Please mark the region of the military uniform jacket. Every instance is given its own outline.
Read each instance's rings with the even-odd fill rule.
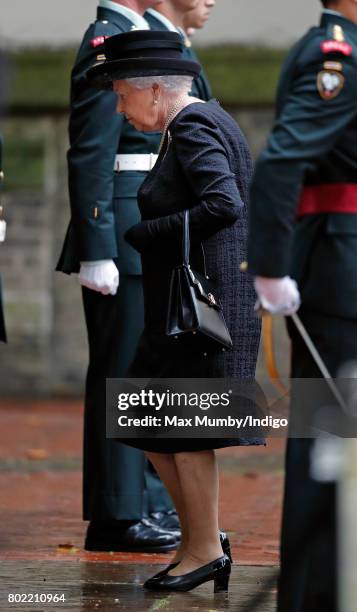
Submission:
[[[86,77],[87,70],[102,58],[104,38],[132,30],[133,23],[117,12],[99,6],[96,22],[90,25],[82,41],[71,76],[71,110],[69,127],[70,145],[68,157],[69,190],[71,209],[71,219],[57,269],[67,273],[78,272],[81,261],[115,259],[122,274],[136,275],[141,274],[140,255],[123,239],[126,230],[140,221],[140,215],[137,204],[137,192],[147,173],[129,171],[113,173],[115,154],[146,154],[158,152],[161,134],[137,132],[121,114],[116,113],[117,97],[113,92],[97,90],[89,86]],[[163,25],[151,23],[151,29],[165,29]],[[203,96],[205,92],[198,90],[196,95]]]
[[[303,307],[315,312],[338,317],[357,318],[357,45],[357,26],[342,16],[324,13],[319,27],[312,28],[292,50],[282,71],[277,98],[277,117],[266,148],[258,161],[251,189],[249,263],[250,272],[256,275],[271,277],[281,277],[290,274],[297,279],[302,295]]]
[[[192,95],[205,101],[209,101],[212,97],[212,91],[207,77],[204,70],[202,68],[200,75],[193,81]],[[190,40],[178,29],[176,31],[182,35],[184,44],[184,50],[183,55],[186,60],[200,62],[193,48]],[[145,13],[145,17],[150,26],[151,29],[156,30],[161,30],[165,28],[162,21],[155,17],[151,12]]]
[[[78,272],[81,261],[90,261],[106,259],[116,259],[123,274],[140,274],[140,261],[136,253],[125,244],[122,232],[136,222],[139,215],[136,202],[137,191],[146,173],[141,172],[123,172],[116,175],[113,171],[116,154],[157,153],[160,134],[145,134],[135,131],[121,114],[116,113],[117,97],[113,92],[97,90],[89,86],[86,77],[87,70],[102,58],[104,38],[133,30],[133,23],[123,15],[115,11],[100,7],[97,10],[97,20],[87,29],[77,55],[71,77],[71,110],[69,126],[70,149],[68,153],[68,172],[71,219],[64,245],[57,269],[67,273]]]

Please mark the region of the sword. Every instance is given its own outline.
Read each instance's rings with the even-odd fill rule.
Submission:
[[[326,365],[320,355],[311,337],[302,322],[298,314],[295,313],[290,316],[306,345],[310,353],[329,387],[335,398],[344,411],[348,414],[349,410],[348,407],[343,397],[333,379]]]
[[[349,409],[343,397],[335,383],[327,367],[317,349],[312,339],[301,320],[298,314],[294,312],[294,314],[289,315],[293,321],[298,331],[310,353],[314,361],[338,403],[346,413],[349,413]],[[258,300],[256,307],[256,311],[259,316],[263,316],[270,315],[269,311],[265,310]]]

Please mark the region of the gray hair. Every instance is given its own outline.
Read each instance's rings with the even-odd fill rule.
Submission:
[[[165,76],[132,77],[125,80],[136,89],[142,90],[151,88],[154,84],[158,84],[165,90],[173,93],[190,92],[192,87],[193,77],[184,75],[167,75]]]

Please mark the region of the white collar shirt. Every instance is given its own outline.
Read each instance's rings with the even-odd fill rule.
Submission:
[[[343,16],[340,12],[329,9],[324,9],[323,13],[332,15],[339,16],[339,17]]]

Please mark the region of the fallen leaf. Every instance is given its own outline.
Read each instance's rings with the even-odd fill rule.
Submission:
[[[74,554],[80,551],[81,550],[73,545],[74,544],[69,543],[65,543],[63,544],[59,544],[57,548],[57,551],[63,553],[67,553]]]
[[[28,459],[35,460],[43,460],[48,458],[49,454],[47,450],[38,448],[40,449],[30,449],[26,452],[26,456]]]

